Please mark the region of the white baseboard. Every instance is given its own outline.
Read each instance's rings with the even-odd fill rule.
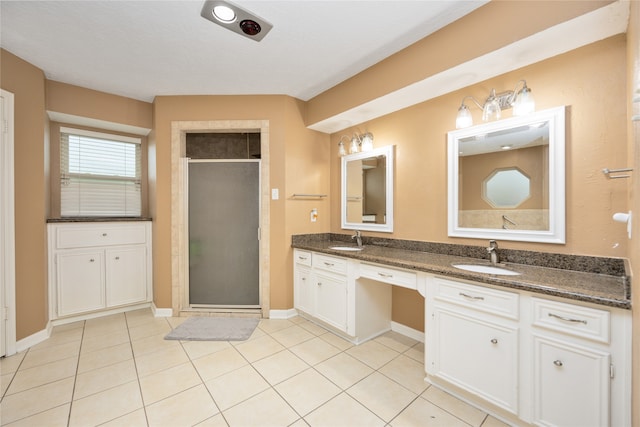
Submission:
[[[284,310],[270,310],[269,313],[269,318],[272,319],[288,319],[297,316],[298,314],[297,310],[294,308],[290,309]]]
[[[21,352],[44,341],[49,338],[50,338],[53,326],[49,321],[45,329],[35,333],[16,342],[16,352]]]
[[[425,339],[424,332],[422,332],[404,325],[391,321],[391,330],[418,341],[424,343]]]
[[[174,311],[170,308],[160,308],[156,307],[155,303],[152,303],[152,310],[155,318],[156,317],[172,317]]]

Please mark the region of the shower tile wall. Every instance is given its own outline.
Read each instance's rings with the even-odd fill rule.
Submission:
[[[260,159],[261,152],[260,139],[260,133],[187,133],[186,138],[186,154],[188,158],[195,159]]]

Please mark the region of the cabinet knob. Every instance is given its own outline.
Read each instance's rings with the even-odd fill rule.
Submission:
[[[498,340],[494,338],[489,341],[493,344],[497,344],[498,342]]]
[[[102,233],[102,236],[105,237],[107,236],[107,233]]]
[[[90,261],[91,262],[95,262],[95,259],[91,258]]]
[[[555,363],[553,364],[559,367],[563,366],[563,362],[560,360],[556,360],[552,363]]]
[[[323,284],[320,282],[318,282],[317,285],[320,286]]]
[[[120,259],[118,255],[117,257],[116,255],[115,260],[119,260]]]

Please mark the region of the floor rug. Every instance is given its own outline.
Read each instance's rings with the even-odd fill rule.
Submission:
[[[253,318],[237,318],[215,317],[190,317],[163,338],[167,340],[206,341],[242,341],[248,339],[251,335],[259,322],[259,319]]]

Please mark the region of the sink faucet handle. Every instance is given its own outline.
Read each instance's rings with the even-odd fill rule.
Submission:
[[[498,245],[496,240],[490,240],[489,243],[489,248],[486,249],[490,250],[494,250],[498,248]]]

